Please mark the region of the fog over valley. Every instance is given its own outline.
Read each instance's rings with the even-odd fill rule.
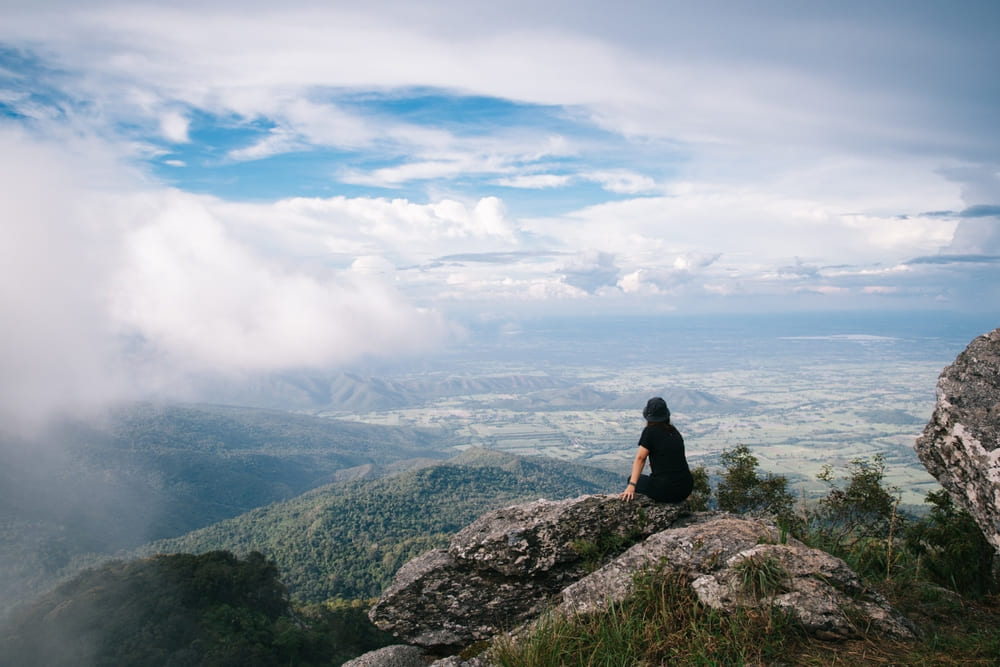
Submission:
[[[467,342],[402,364],[372,363],[351,368],[262,374],[192,383],[188,402],[122,402],[85,415],[71,412],[32,432],[4,429],[1,503],[6,552],[23,556],[6,560],[6,587],[12,600],[60,574],[153,540],[171,538],[324,485],[379,477],[446,460],[471,447],[582,463],[625,476],[641,426],[641,409],[649,395],[664,395],[685,438],[691,464],[717,470],[719,453],[742,444],[752,448],[765,470],[788,477],[795,492],[809,498],[825,488],[814,478],[825,463],[841,467],[856,458],[882,454],[888,463],[888,480],[899,489],[904,503],[917,507],[936,484],[915,458],[912,444],[931,414],[937,374],[991,318],[980,316],[926,318],[924,314],[843,313],[776,316],[657,316],[592,319],[536,319],[471,329]]]

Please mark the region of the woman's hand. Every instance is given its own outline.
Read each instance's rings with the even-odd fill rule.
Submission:
[[[649,455],[649,450],[640,444],[637,452],[629,478],[629,483],[625,490],[620,494],[620,498],[625,501],[630,501],[634,498],[637,480],[639,482],[646,460]],[[631,481],[634,478],[636,482]]]

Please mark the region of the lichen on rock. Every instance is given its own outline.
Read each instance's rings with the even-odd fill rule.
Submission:
[[[430,551],[406,564],[369,614],[374,624],[406,641],[434,651],[449,652],[493,636],[539,615],[561,590],[644,537],[669,527],[676,519],[687,511],[685,505],[657,504],[644,497],[626,504],[614,496],[596,495],[561,501],[540,500],[487,513],[453,536],[448,549]],[[584,544],[596,545],[594,550],[582,550]],[[596,555],[597,563],[587,562]]]
[[[1000,328],[973,340],[939,376],[936,391],[937,398],[933,415],[915,444],[916,453],[925,467],[977,523],[987,539],[1000,556]]]
[[[690,584],[703,604],[723,610],[754,605],[775,605],[785,609],[809,632],[826,639],[853,637],[863,634],[853,623],[898,639],[914,638],[914,627],[881,597],[868,589],[843,561],[789,538],[783,544],[781,532],[771,522],[712,512],[692,514],[682,505],[657,504],[644,498],[626,504],[615,496],[585,496],[567,501],[538,501],[488,513],[454,536],[448,549],[429,552],[405,565],[369,615],[378,626],[437,655],[448,654],[529,624],[546,612],[571,615],[599,611],[614,602],[625,601],[634,591],[636,576],[651,571],[678,574]],[[765,559],[780,568],[782,583],[766,596],[743,594],[738,570],[750,559]],[[590,568],[579,546],[580,542],[606,545],[597,551],[598,562]]]
[[[664,576],[679,572],[689,583],[703,605],[725,611],[747,606],[760,607],[774,606],[786,610],[809,634],[825,639],[858,637],[864,634],[851,621],[852,615],[865,619],[866,629],[899,639],[912,639],[916,637],[913,625],[892,608],[883,597],[865,587],[858,576],[840,559],[791,539],[778,545],[779,533],[775,526],[763,521],[705,514],[685,526],[663,531],[638,544],[596,572],[565,589],[557,612],[567,614],[594,612],[624,600],[634,591],[635,574],[655,570]],[[764,595],[748,594],[741,566],[754,559],[767,563],[782,575],[780,585]]]

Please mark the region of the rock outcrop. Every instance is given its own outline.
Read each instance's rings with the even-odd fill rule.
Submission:
[[[773,605],[786,610],[810,635],[829,640],[853,638],[872,630],[881,635],[901,639],[913,639],[916,633],[912,624],[892,609],[883,597],[865,587],[857,575],[840,559],[820,550],[810,548],[791,537],[780,543],[781,536],[774,525],[746,519],[705,514],[685,526],[661,532],[634,546],[601,569],[564,590],[557,611],[566,614],[593,612],[624,600],[633,592],[636,572],[653,571],[662,562],[663,574],[682,573],[702,603],[718,610],[731,610],[741,607],[768,607]],[[772,581],[769,590],[754,589],[753,585],[765,567]],[[864,632],[856,626],[852,619],[864,619]]]
[[[633,589],[635,574],[659,567],[682,576],[704,604],[723,610],[774,604],[787,609],[810,632],[825,639],[848,638],[873,630],[897,639],[914,638],[913,626],[863,583],[843,561],[791,539],[785,541],[773,524],[716,513],[689,514],[683,505],[656,504],[643,497],[626,504],[614,496],[585,496],[564,502],[538,501],[489,513],[455,535],[448,549],[431,551],[405,565],[369,615],[377,626],[436,655],[445,655],[525,625],[547,612],[573,614],[597,611],[609,603],[626,599]],[[746,567],[763,563],[778,575],[771,591],[750,593],[743,588]]]
[[[341,667],[425,667],[426,663],[423,657],[423,652],[415,646],[403,645],[393,645],[369,652],[359,657],[342,664]]]
[[[540,500],[487,513],[452,537],[449,548],[430,551],[404,565],[369,615],[375,625],[406,641],[438,653],[449,653],[490,638],[538,616],[562,589],[584,577],[589,571],[640,540],[669,527],[685,511],[685,505],[657,504],[642,496],[627,504],[614,496],[584,496],[576,499],[560,501]]]
[[[936,389],[937,397],[934,413],[915,445],[918,456],[925,467],[952,496],[975,520],[1000,556],[1000,328],[977,338],[940,374]]]

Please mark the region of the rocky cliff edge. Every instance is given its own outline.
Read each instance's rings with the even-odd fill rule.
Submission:
[[[973,517],[1000,557],[1000,328],[973,340],[954,362],[943,370],[939,377],[936,389],[936,403],[933,415],[915,445],[918,456],[925,467],[951,495]]]
[[[808,632],[825,639],[851,638],[872,631],[899,639],[912,639],[916,635],[912,624],[873,591],[841,560],[782,535],[772,523],[717,513],[689,513],[684,505],[657,504],[641,496],[629,504],[611,495],[595,495],[560,501],[540,500],[487,513],[455,535],[448,548],[431,551],[406,564],[369,614],[374,624],[432,655],[446,656],[531,623],[545,613],[577,614],[591,612],[629,597],[637,574],[655,569],[663,575],[681,574],[704,604],[722,610],[773,604],[786,609]],[[765,598],[744,590],[741,563],[757,560],[775,564],[783,579]],[[440,665],[460,663],[454,656]]]

